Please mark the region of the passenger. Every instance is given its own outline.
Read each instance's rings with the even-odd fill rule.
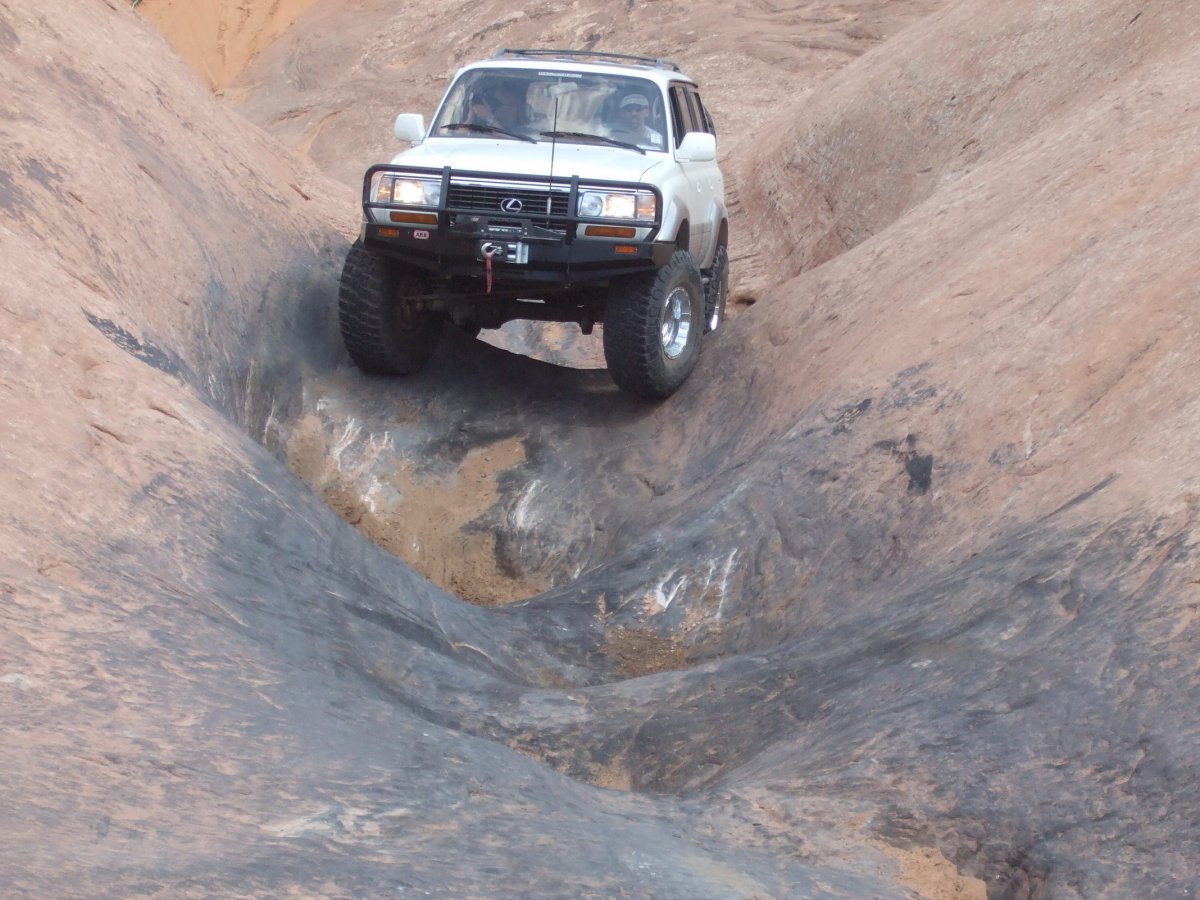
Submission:
[[[612,130],[612,134],[615,139],[655,149],[665,149],[665,142],[662,134],[646,125],[650,109],[649,101],[643,93],[629,93],[622,98],[618,107],[619,120]]]

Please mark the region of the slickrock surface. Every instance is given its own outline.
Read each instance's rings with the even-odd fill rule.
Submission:
[[[169,0],[67,0],[49,5],[0,0],[0,261],[0,727],[0,873],[8,896],[481,896],[1072,898],[1190,897],[1200,888],[1200,576],[1197,568],[1200,256],[1200,12],[1185,4],[934,3],[578,2],[516,12],[504,4],[293,3],[238,11],[215,2],[190,37]],[[556,365],[454,335],[414,378],[369,380],[350,366],[337,337],[334,302],[341,258],[357,230],[359,174],[394,152],[389,122],[398,110],[429,112],[456,65],[513,45],[583,45],[672,56],[699,79],[718,122],[733,202],[736,309],[681,392],[658,406],[630,400],[600,370]],[[245,71],[206,72],[218,46]],[[197,53],[184,63],[157,28]]]

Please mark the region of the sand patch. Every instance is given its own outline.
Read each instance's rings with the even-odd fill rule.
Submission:
[[[922,847],[903,849],[880,843],[878,847],[886,854],[897,861],[900,867],[899,881],[927,900],[987,900],[986,885],[982,880],[961,874],[955,865],[936,848]]]

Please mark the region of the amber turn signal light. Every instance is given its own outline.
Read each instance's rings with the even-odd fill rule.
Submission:
[[[432,213],[397,211],[391,211],[389,216],[391,221],[401,223],[431,225],[437,225],[437,215]]]
[[[595,225],[588,225],[585,229],[585,235],[591,237],[634,238],[636,230],[632,227]]]

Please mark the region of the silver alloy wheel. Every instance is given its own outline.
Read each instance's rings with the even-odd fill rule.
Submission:
[[[660,314],[660,331],[664,354],[670,359],[678,358],[687,345],[692,324],[691,299],[684,287],[676,287],[665,299]]]

